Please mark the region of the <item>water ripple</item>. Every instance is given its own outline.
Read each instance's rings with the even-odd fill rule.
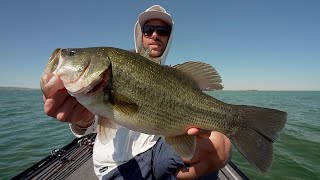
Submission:
[[[308,92],[244,91],[217,91],[208,93],[212,96],[227,103],[252,105],[279,109],[288,112],[288,120],[284,131],[281,133],[279,141],[275,143],[273,164],[268,174],[264,176],[260,174],[242,157],[238,151],[234,150],[233,156],[233,160],[251,179],[316,179],[320,173],[320,156],[319,152],[320,146],[320,92]],[[67,124],[61,123],[53,119],[46,116],[43,111],[42,95],[40,90],[27,90],[5,89],[0,89],[0,125],[1,129],[0,134],[0,148],[1,152],[0,157],[0,178],[7,179],[37,162],[49,154],[52,149],[60,148],[73,139],[74,137],[71,133]]]

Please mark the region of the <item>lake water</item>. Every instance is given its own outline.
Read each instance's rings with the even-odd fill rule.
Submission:
[[[280,140],[275,143],[273,165],[267,174],[263,176],[243,158],[237,150],[234,150],[232,159],[239,168],[251,179],[320,179],[320,91],[216,91],[209,94],[225,102],[235,104],[243,104],[260,106],[279,109],[288,112],[288,118],[286,126],[280,136]],[[8,179],[19,173],[40,160],[50,154],[51,150],[62,147],[74,139],[67,124],[59,122],[45,115],[43,108],[42,94],[40,90],[9,88],[0,88],[0,175],[0,179]]]

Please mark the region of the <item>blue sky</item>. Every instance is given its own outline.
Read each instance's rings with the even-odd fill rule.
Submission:
[[[111,46],[126,49],[134,48],[133,27],[139,14],[151,5],[158,4],[167,9],[174,19],[175,23],[174,40],[167,59],[167,64],[175,64],[190,60],[206,62],[214,66],[221,75],[226,90],[245,90],[249,89],[268,90],[320,90],[320,1],[316,0],[246,0],[242,1],[234,0],[188,1],[179,0],[171,1],[133,1],[129,0],[113,1],[67,1],[57,0],[53,1],[35,0],[26,1],[10,0],[3,0],[0,4],[0,86],[9,86],[39,88],[39,81],[50,54],[55,48],[105,46]]]

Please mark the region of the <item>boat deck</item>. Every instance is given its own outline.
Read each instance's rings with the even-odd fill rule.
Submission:
[[[77,179],[96,180],[98,179],[94,173],[93,169],[92,152],[93,145],[95,137],[95,134],[92,134],[85,137],[73,140],[71,143],[62,148],[57,150],[53,150],[50,155],[45,158],[16,176],[11,179],[62,179],[73,180]],[[219,170],[218,179],[223,180],[236,180],[249,179],[234,163],[231,162],[223,168]]]

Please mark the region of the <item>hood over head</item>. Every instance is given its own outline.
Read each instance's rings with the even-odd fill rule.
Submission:
[[[171,25],[171,33],[165,50],[161,56],[157,58],[153,58],[153,60],[160,62],[160,64],[165,64],[165,61],[170,48],[173,35],[172,35],[174,23],[169,13],[167,13],[165,9],[159,5],[154,5],[147,9],[139,15],[138,20],[135,25],[134,33],[135,43],[135,49],[137,53],[139,49],[142,45],[142,35],[141,26],[146,22],[149,20],[154,19],[159,19],[165,22],[169,25]]]

